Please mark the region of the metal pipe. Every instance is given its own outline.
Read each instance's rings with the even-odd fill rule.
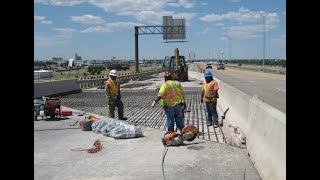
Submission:
[[[139,71],[139,65],[138,56],[139,58],[138,51],[138,26],[135,26],[135,72],[138,73]]]

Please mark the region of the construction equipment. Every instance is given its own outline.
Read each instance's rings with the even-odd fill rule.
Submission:
[[[53,119],[56,117],[56,110],[58,110],[58,114],[60,115],[61,109],[61,98],[59,97],[42,97],[42,99],[40,99],[34,100],[34,120],[37,120],[38,115],[42,116],[42,118],[45,117],[50,116],[52,120]]]
[[[169,71],[173,72],[173,79],[180,81],[188,81],[188,67],[187,65],[185,56],[179,55],[179,50],[177,47],[174,52],[175,55],[170,57],[166,55],[163,65],[165,71]]]

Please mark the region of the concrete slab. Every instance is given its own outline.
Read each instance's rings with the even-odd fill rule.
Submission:
[[[162,160],[164,148],[159,138],[163,136],[164,131],[146,127],[142,127],[145,137],[139,138],[116,140],[106,137],[101,134],[96,134],[90,131],[82,131],[79,125],[72,126],[76,121],[84,118],[84,116],[78,116],[82,111],[73,110],[73,116],[69,116],[68,119],[53,121],[34,121],[34,180],[40,180],[87,179],[93,180],[106,179],[140,179],[164,179],[162,172]],[[247,155],[246,150],[230,146],[226,144],[221,144],[199,139],[197,139],[192,142],[186,142],[186,146],[174,147],[169,147],[165,157],[164,166],[165,179],[220,179],[228,180],[241,179],[252,180],[261,179],[254,166]],[[103,149],[95,154],[90,154],[84,151],[70,151],[74,148],[92,148],[93,142],[98,139],[102,141]],[[108,119],[105,117],[95,115],[98,117]]]

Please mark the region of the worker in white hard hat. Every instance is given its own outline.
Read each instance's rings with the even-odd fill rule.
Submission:
[[[117,72],[114,68],[113,70],[111,70],[109,74],[110,76],[106,82],[106,92],[105,90],[107,100],[109,107],[109,117],[114,118],[114,114],[115,108],[116,106],[118,110],[118,116],[120,120],[127,120],[126,116],[125,118],[124,115],[124,108],[123,103],[121,100],[120,89],[120,85],[119,81],[116,80],[117,76]]]

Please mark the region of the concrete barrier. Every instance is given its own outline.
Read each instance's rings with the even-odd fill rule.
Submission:
[[[285,114],[278,110],[254,97],[252,97],[245,93],[227,84],[216,78],[215,78],[220,86],[219,93],[220,97],[218,103],[224,110],[230,108],[226,116],[231,125],[240,127],[246,137],[246,148],[254,164],[262,179],[267,180],[281,180],[286,179],[286,118]],[[189,77],[202,81],[204,81],[203,73],[196,72],[194,71],[188,71]]]
[[[247,149],[250,154],[250,157],[255,164],[258,171],[263,179],[269,180],[281,180],[286,179],[286,118],[285,114],[281,112],[269,105],[265,103],[260,100],[253,97],[250,99],[249,104],[248,122],[249,128],[247,134]]]
[[[44,96],[61,95],[79,92],[81,92],[81,88],[80,88],[79,84],[75,83],[77,82],[77,79],[73,79],[69,80],[55,81],[48,82],[34,83],[34,98],[38,98]]]

